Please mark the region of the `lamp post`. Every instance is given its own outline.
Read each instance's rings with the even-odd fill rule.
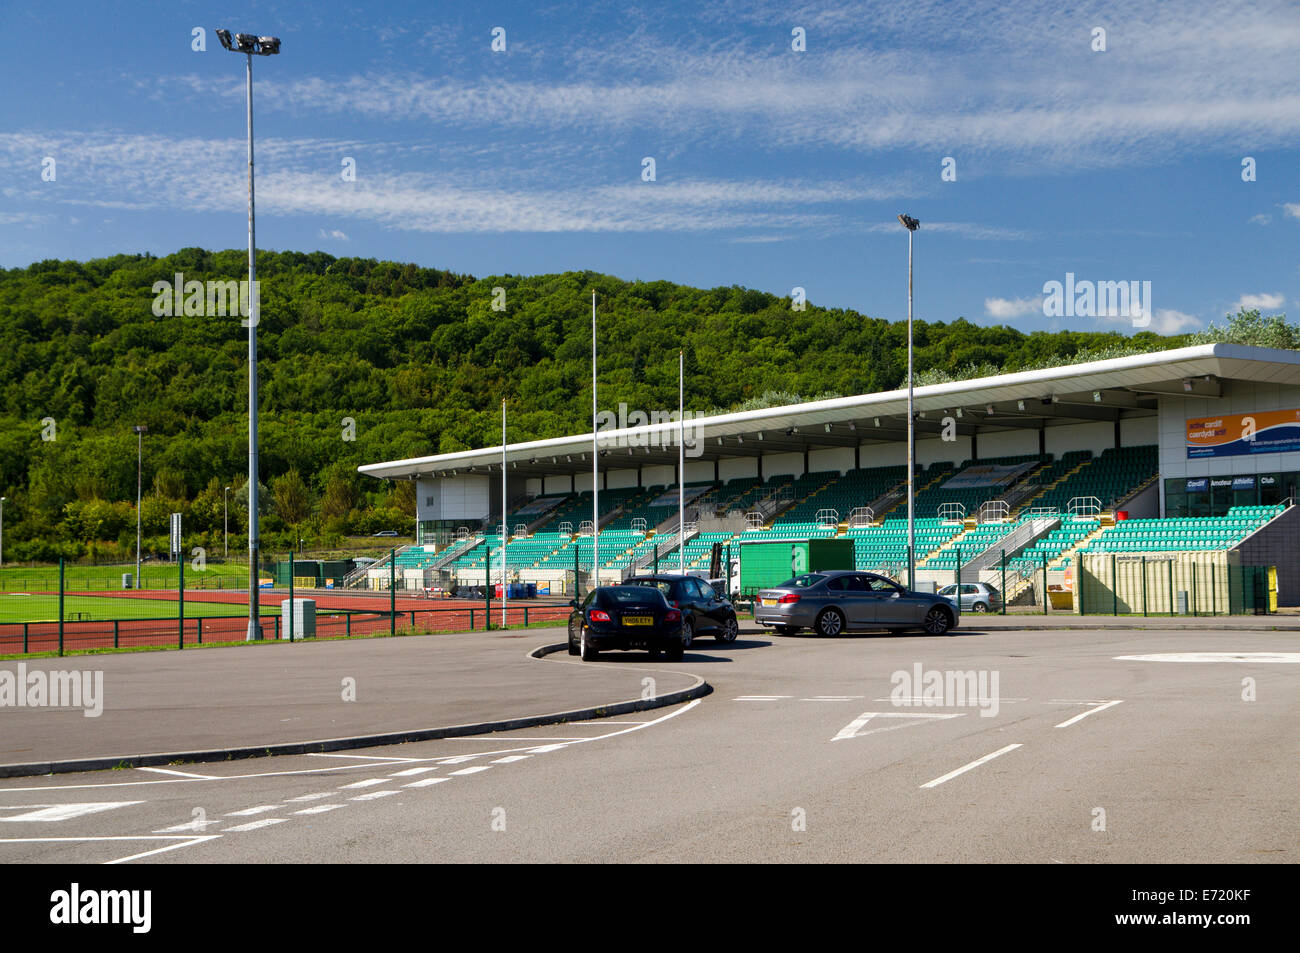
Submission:
[[[599,507],[598,503],[599,485],[599,453],[597,423],[598,418],[597,407],[597,354],[596,293],[593,289],[592,296],[592,383],[593,387],[592,400],[593,474],[593,588],[600,586],[599,573]],[[577,585],[575,578],[575,590]]]
[[[228,494],[231,488],[228,486],[223,488],[223,525],[224,547],[224,555],[227,560],[229,553],[228,546]]]
[[[147,425],[137,425],[133,428],[137,435],[138,448],[137,459],[137,540],[136,555],[135,588],[139,590],[141,579],[141,531],[142,525],[141,514],[142,482],[141,478],[142,470],[142,434],[147,431]]]
[[[249,547],[249,616],[246,641],[261,640],[258,573],[260,543],[258,485],[258,398],[256,332],[260,311],[260,298],[256,282],[255,251],[254,153],[253,138],[252,55],[270,56],[280,53],[280,38],[239,33],[232,37],[228,30],[217,29],[216,34],[225,50],[246,54],[247,101],[248,238],[249,304],[248,324],[249,384],[248,414],[249,418],[249,512],[248,525]]]
[[[899,214],[898,219],[908,233],[908,307],[907,340],[908,365],[907,376],[907,471],[908,493],[908,588],[914,588],[915,556],[915,418],[913,400],[913,234],[919,227],[919,221],[905,214]]]

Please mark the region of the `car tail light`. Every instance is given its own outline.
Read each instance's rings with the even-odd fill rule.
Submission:
[[[672,623],[679,622],[681,618],[681,613],[675,610],[670,610],[665,616],[664,621],[667,623]]]
[[[790,604],[797,603],[801,597],[799,593],[787,593],[780,596],[778,600],[777,600],[779,604]]]
[[[607,622],[611,621],[610,615],[602,610],[595,609],[591,611],[589,616],[591,621],[596,621]]]

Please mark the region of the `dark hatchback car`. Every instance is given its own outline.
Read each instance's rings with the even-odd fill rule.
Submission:
[[[718,642],[727,643],[735,641],[739,632],[736,612],[730,601],[706,580],[697,577],[671,574],[633,576],[624,581],[624,586],[645,586],[657,588],[673,607],[681,610],[684,616],[683,627],[684,644],[688,648],[696,635],[712,635]]]
[[[670,660],[681,660],[687,643],[684,636],[682,611],[670,605],[660,590],[648,587],[623,585],[599,587],[591,591],[580,604],[574,601],[568,624],[568,650],[571,655],[580,655],[583,661],[593,661],[602,650],[617,649],[622,650],[645,649],[654,657],[665,651]]]

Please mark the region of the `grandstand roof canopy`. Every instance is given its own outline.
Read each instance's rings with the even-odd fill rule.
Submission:
[[[914,389],[918,439],[940,433],[944,417],[954,417],[958,435],[1039,428],[1154,415],[1161,396],[1218,398],[1223,380],[1300,385],[1300,352],[1229,344],[1211,344],[920,387]],[[906,389],[695,418],[687,424],[687,459],[704,460],[906,440]],[[678,462],[677,422],[599,431],[602,470]],[[571,436],[506,445],[511,478],[591,472],[592,435],[590,431]],[[389,480],[500,472],[501,446],[359,466],[360,473]],[[692,432],[704,443],[698,454],[691,445]]]

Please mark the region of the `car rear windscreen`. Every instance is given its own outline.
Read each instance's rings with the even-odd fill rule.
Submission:
[[[636,586],[612,587],[605,590],[606,595],[614,602],[622,604],[643,603],[654,598],[647,590],[649,586]]]

